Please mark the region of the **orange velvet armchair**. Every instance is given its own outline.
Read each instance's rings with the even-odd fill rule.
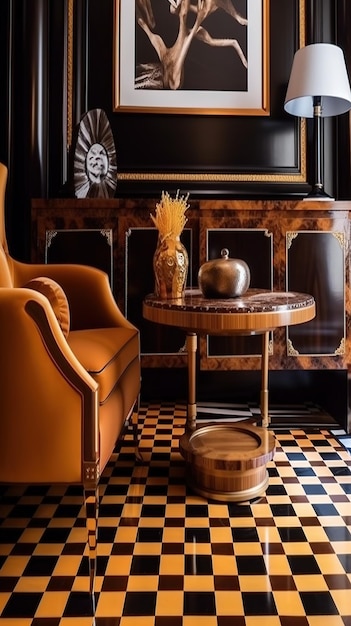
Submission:
[[[90,572],[90,590],[93,591],[95,568],[99,478],[110,457],[127,419],[136,418],[134,425],[136,431],[140,389],[140,351],[139,332],[123,315],[116,304],[105,273],[93,267],[68,264],[26,264],[11,258],[6,240],[5,221],[5,192],[8,169],[0,162],[0,348],[1,352],[0,383],[0,482],[7,484],[81,484],[84,489],[87,518]]]

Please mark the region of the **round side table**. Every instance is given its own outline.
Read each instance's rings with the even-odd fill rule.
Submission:
[[[147,320],[161,324],[183,328],[186,333],[186,345],[188,360],[188,397],[186,430],[180,441],[180,449],[187,465],[187,479],[190,486],[201,495],[219,500],[242,501],[256,497],[266,490],[268,477],[265,463],[273,457],[275,449],[274,435],[265,428],[269,425],[268,402],[268,354],[269,332],[278,327],[304,323],[315,317],[315,302],[313,297],[307,294],[249,289],[242,297],[226,299],[205,299],[199,289],[186,290],[182,298],[163,300],[150,293],[143,302],[143,315]],[[262,335],[261,380],[260,404],[261,408],[262,427],[242,423],[238,425],[210,424],[196,428],[196,355],[198,334],[223,335],[245,335],[258,334]]]

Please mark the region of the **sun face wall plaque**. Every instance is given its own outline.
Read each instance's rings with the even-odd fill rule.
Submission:
[[[117,185],[117,165],[114,139],[106,113],[101,109],[93,109],[84,114],[79,125],[74,157],[74,165],[73,169],[74,179],[74,190],[76,198],[95,197],[114,197]]]

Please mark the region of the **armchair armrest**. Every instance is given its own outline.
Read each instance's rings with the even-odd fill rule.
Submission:
[[[41,294],[29,289],[3,288],[0,292],[0,340],[2,357],[1,398],[3,419],[0,424],[0,453],[2,460],[0,479],[5,481],[14,475],[17,481],[54,482],[59,474],[61,482],[81,482],[85,461],[96,462],[98,455],[99,444],[98,433],[98,385],[80,363],[68,345],[47,299]],[[82,455],[76,452],[82,450]]]

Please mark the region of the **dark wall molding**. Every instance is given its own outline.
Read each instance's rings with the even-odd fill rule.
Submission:
[[[179,187],[195,196],[256,197],[284,197],[300,196],[307,192],[310,167],[311,128],[306,123],[307,169],[306,181],[298,180],[295,184],[293,176],[299,171],[299,145],[294,147],[288,166],[283,173],[292,174],[292,180],[273,180],[271,176],[282,173],[281,160],[273,150],[280,150],[289,135],[296,137],[299,120],[291,118],[283,112],[283,102],[294,51],[299,47],[300,41],[295,25],[287,38],[287,22],[297,23],[296,8],[302,0],[270,0],[271,11],[272,115],[267,118],[240,119],[199,116],[145,115],[112,113],[113,31],[113,0],[3,0],[1,25],[2,83],[5,87],[0,94],[1,127],[0,158],[9,166],[8,205],[8,227],[11,249],[18,258],[28,259],[30,234],[30,198],[35,197],[57,197],[69,195],[69,157],[67,141],[67,15],[70,2],[74,9],[72,55],[73,70],[72,89],[72,125],[76,126],[85,110],[102,107],[108,115],[115,139],[119,179],[117,196],[158,195],[162,189],[174,190]],[[350,40],[351,4],[348,0],[305,0],[306,11],[304,23],[307,44],[318,38],[338,43],[345,51],[349,72],[351,67],[351,44]],[[350,162],[350,132],[349,115],[345,114],[327,125],[324,166],[328,190],[340,200],[351,197]],[[210,171],[214,181],[197,179],[184,182],[181,177],[167,181],[167,173],[187,171],[199,174]],[[247,180],[225,181],[215,175],[222,172],[250,172],[253,176]],[[218,163],[211,161],[212,156],[208,146],[209,136],[215,139],[221,137],[217,150],[221,153]],[[146,171],[166,174],[153,180],[144,180],[140,173]],[[122,180],[125,172],[136,173],[135,179]],[[268,175],[257,182],[256,173]]]

